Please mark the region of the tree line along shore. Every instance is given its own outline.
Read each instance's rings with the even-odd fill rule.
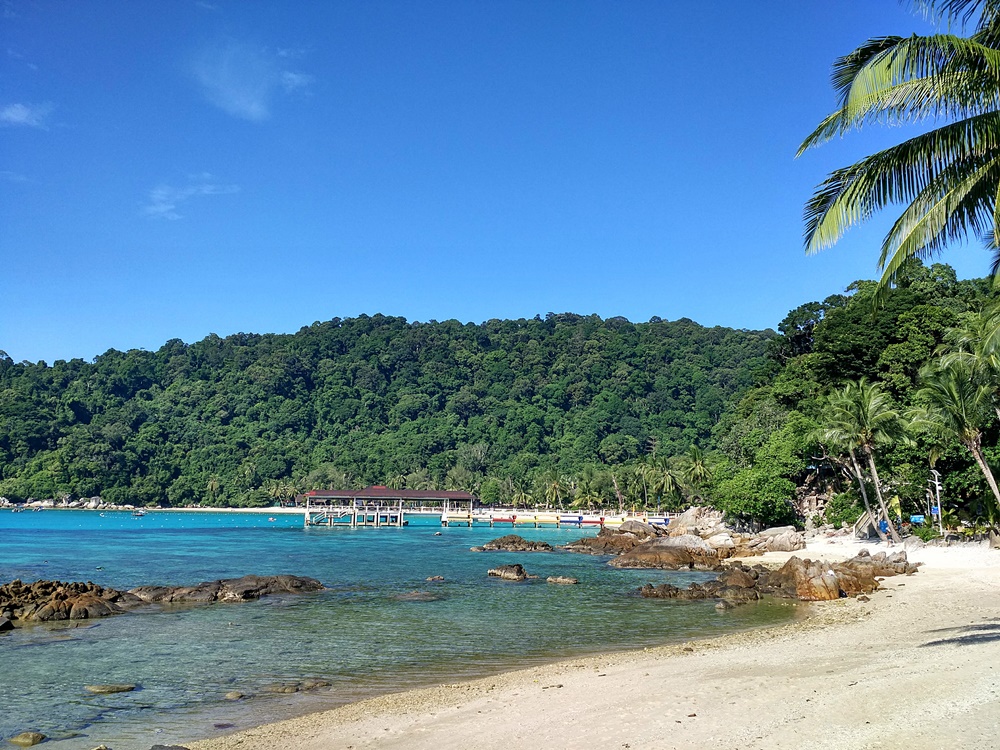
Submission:
[[[707,502],[747,522],[769,526],[820,513],[831,523],[854,522],[867,501],[875,515],[897,521],[928,512],[928,478],[938,472],[945,525],[976,531],[997,522],[989,466],[997,451],[996,384],[991,335],[1000,320],[992,310],[987,279],[959,280],[949,266],[908,261],[887,291],[870,281],[857,281],[841,294],[801,305],[786,316],[776,332],[705,328],[689,320],[640,322],[567,314],[466,325],[453,321],[422,323],[378,315],[316,323],[290,335],[214,335],[190,345],[174,339],[156,351],[110,351],[90,361],[20,362],[0,357],[0,495],[18,503],[33,498],[93,498],[120,505],[261,507],[312,489],[341,489],[376,484],[417,489],[445,488],[471,491],[490,505],[673,510]],[[975,386],[957,406],[946,401],[961,382]],[[950,421],[954,407],[964,410],[966,424]]]

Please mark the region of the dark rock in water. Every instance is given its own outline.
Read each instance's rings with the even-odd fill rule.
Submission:
[[[211,581],[188,587],[182,586],[171,587],[155,586],[138,587],[127,592],[146,602],[160,603],[240,602],[257,600],[263,596],[285,593],[298,593],[318,591],[323,589],[322,583],[314,579],[288,575],[264,576],[249,575],[240,578]]]
[[[179,586],[175,587],[147,586],[124,592],[87,582],[38,581],[31,584],[25,584],[19,580],[0,586],[0,612],[13,621],[36,622],[59,620],[79,620],[118,614],[148,603],[248,602],[270,594],[316,591],[323,589],[322,583],[313,579],[287,575],[272,576],[253,576],[202,583],[195,586]]]
[[[524,568],[519,564],[513,564],[511,565],[502,565],[488,571],[488,576],[501,578],[502,580],[519,581],[523,581],[528,577]]]
[[[439,575],[434,575],[436,576],[431,576],[424,579],[429,582],[442,582],[446,579],[444,577]]]
[[[46,735],[38,732],[30,731],[26,731],[8,739],[7,742],[22,747],[31,747],[45,741]]]
[[[488,551],[506,551],[519,552],[542,551],[553,551],[552,545],[546,542],[538,541],[530,541],[525,539],[518,535],[510,534],[491,541],[483,545],[483,550]]]
[[[113,589],[100,587],[90,582],[82,583],[67,583],[59,581],[39,581],[29,584],[14,579],[11,583],[0,586],[0,608],[12,621],[42,621],[80,619],[105,616],[122,612],[127,606],[141,603],[137,598]]]
[[[8,631],[14,629],[13,623],[5,616],[0,616],[0,632]]]
[[[84,686],[86,691],[96,694],[110,694],[128,692],[134,691],[137,686],[133,684],[93,684]]]
[[[245,696],[242,692],[236,691],[230,691],[223,696],[225,700],[236,701],[242,700]]]
[[[172,745],[166,745],[159,744],[151,746],[150,750],[190,750],[186,746]]]

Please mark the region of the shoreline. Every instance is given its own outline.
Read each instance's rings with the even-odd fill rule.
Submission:
[[[477,679],[388,694],[226,735],[187,743],[191,750],[257,750],[285,746],[314,750],[330,748],[448,748],[571,747],[692,748],[714,743],[746,749],[772,747],[931,748],[989,746],[1000,729],[1000,667],[1000,605],[1000,551],[977,547],[909,550],[910,559],[926,563],[917,574],[886,579],[869,603],[848,599],[811,605],[809,616],[786,624],[646,649],[579,657]],[[853,556],[859,549],[880,550],[885,546],[838,540],[813,540],[807,549],[796,553],[771,553],[748,561],[779,565],[793,555],[833,561]]]

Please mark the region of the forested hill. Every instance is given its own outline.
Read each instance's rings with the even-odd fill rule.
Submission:
[[[500,482],[529,482],[544,471],[575,472],[587,466],[624,464],[653,450],[669,457],[696,445],[712,448],[712,428],[745,391],[776,368],[766,351],[776,333],[703,327],[689,320],[632,323],[624,319],[551,313],[544,319],[494,320],[478,325],[453,321],[420,323],[379,315],[316,323],[291,335],[213,335],[191,345],[172,339],[156,352],[110,350],[90,363],[80,360],[17,364],[0,351],[0,494],[13,499],[100,495],[112,502],[155,503],[264,504],[293,491],[339,484],[389,483],[395,486],[446,486],[495,492]]]

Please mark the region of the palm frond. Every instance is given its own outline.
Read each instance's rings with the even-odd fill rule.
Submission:
[[[818,188],[806,206],[804,216],[806,225],[805,240],[807,254],[833,245],[849,227],[865,221],[876,211],[894,203],[907,203],[915,199],[947,169],[964,160],[974,163],[976,159],[983,159],[1000,146],[1000,113],[991,112],[946,125],[869,156],[851,166],[835,170]]]

